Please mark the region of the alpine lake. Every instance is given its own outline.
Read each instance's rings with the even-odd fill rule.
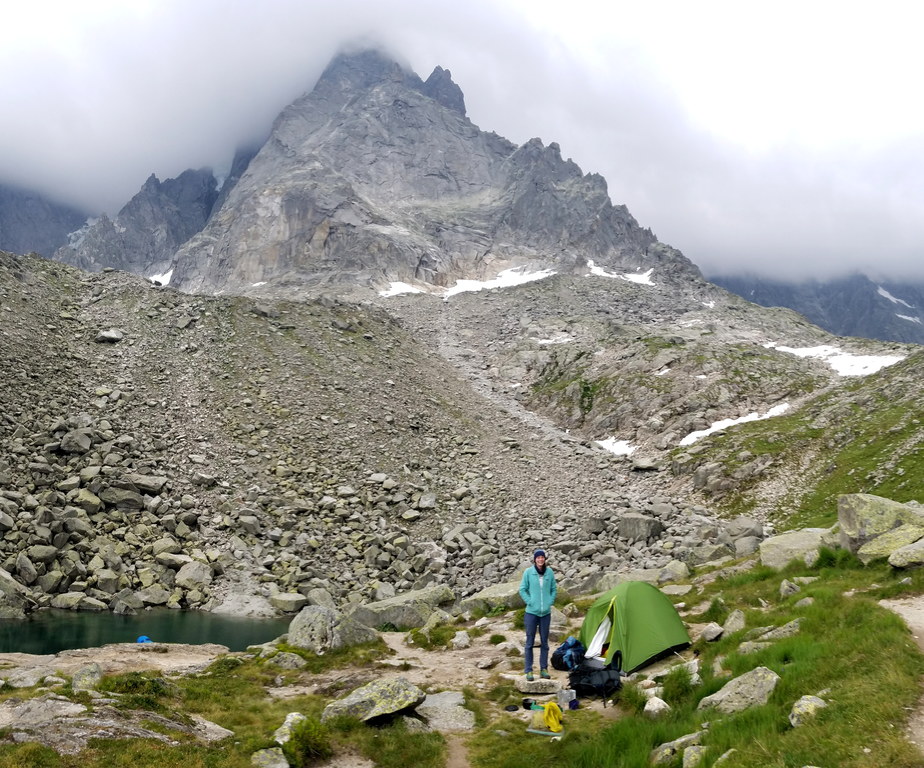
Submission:
[[[97,647],[113,643],[137,642],[139,638],[145,637],[154,642],[194,644],[216,643],[228,647],[230,651],[243,651],[249,646],[268,642],[287,632],[291,617],[268,619],[250,619],[199,611],[183,611],[164,608],[156,608],[125,616],[104,612],[79,612],[51,609],[34,612],[25,619],[0,619],[0,653],[55,654],[64,650]]]

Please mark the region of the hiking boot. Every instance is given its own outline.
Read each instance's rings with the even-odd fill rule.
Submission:
[[[534,676],[532,672],[526,672],[525,677],[526,681],[531,682],[534,680]]]
[[[540,671],[540,677],[543,679],[550,679],[550,675],[548,671],[544,669]]]

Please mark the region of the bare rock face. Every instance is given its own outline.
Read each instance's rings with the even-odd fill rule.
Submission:
[[[465,117],[464,97],[448,71],[438,67],[426,82],[376,51],[336,57],[311,92],[287,107],[277,119],[271,135],[203,231],[178,250],[173,285],[190,292],[242,292],[268,281],[277,288],[349,283],[383,287],[390,281],[416,281],[449,286],[459,277],[482,278],[514,266],[541,265],[567,271],[585,267],[588,258],[601,266],[628,270],[671,263],[690,275],[700,274],[678,251],[656,247],[656,237],[639,225],[624,207],[611,205],[604,180],[561,157],[559,146],[534,139],[519,147],[493,133],[483,132]]]
[[[113,222],[105,215],[72,236],[72,242],[54,252],[54,259],[91,271],[112,267],[147,276],[169,272],[173,256],[178,247],[203,227],[208,219],[218,195],[216,180],[210,169],[186,170],[179,177],[161,182],[152,174],[138,193],[120,211]]]

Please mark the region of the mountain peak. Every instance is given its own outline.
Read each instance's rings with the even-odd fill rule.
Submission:
[[[423,83],[418,76],[402,67],[398,62],[379,49],[366,49],[352,52],[341,52],[334,57],[320,76],[315,90],[323,90],[327,88],[342,90],[359,90],[369,88],[381,82],[390,80],[404,83],[419,90]]]
[[[440,66],[436,66],[430,76],[423,85],[422,92],[444,106],[454,110],[465,116],[465,108],[463,92],[459,86],[452,80],[451,73],[448,69],[444,69]]]

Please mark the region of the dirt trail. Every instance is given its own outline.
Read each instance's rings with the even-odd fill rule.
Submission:
[[[924,653],[924,596],[915,596],[915,597],[890,600],[880,600],[879,604],[895,612],[904,619],[919,649]],[[924,755],[924,695],[922,695],[915,710],[910,716],[906,730],[906,735],[909,741],[917,746]]]

